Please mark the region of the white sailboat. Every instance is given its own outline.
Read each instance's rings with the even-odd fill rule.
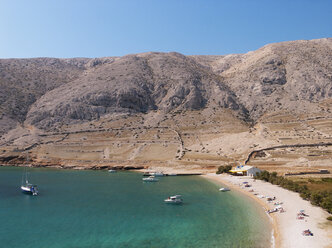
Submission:
[[[22,177],[21,189],[23,193],[34,195],[34,196],[39,194],[38,193],[37,185],[32,185],[34,184],[29,183],[28,178],[28,174],[26,166],[23,174]]]

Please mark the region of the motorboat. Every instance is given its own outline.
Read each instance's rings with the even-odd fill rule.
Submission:
[[[151,176],[160,177],[164,176],[166,175],[162,172],[151,172],[150,174]]]
[[[177,176],[177,174],[175,173],[170,173],[166,175],[170,176]]]
[[[156,176],[151,176],[141,179],[145,182],[156,182],[160,180],[154,177]]]
[[[108,170],[109,173],[116,173],[117,171],[113,169]]]
[[[228,188],[220,188],[219,191],[223,192],[230,191],[230,189]]]
[[[164,200],[165,203],[170,204],[182,204],[183,200],[182,201],[181,195],[174,195],[176,196],[171,196]]]

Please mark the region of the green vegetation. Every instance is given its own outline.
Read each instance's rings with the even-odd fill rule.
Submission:
[[[322,178],[321,181],[324,182],[332,183],[332,178]]]
[[[278,176],[276,172],[271,173],[267,171],[263,171],[256,175],[254,179],[259,179],[273,184],[278,185],[286,189],[300,193],[300,196],[304,199],[309,201],[313,204],[321,207],[326,210],[330,213],[332,213],[332,178],[312,179],[302,179],[299,181],[288,179],[282,176]],[[329,217],[329,220],[332,220],[332,217]]]
[[[216,174],[228,173],[230,169],[231,171],[232,167],[233,166],[228,165],[226,166],[219,166],[217,171]]]

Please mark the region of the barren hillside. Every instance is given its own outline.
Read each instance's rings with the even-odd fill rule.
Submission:
[[[208,169],[224,164],[241,164],[252,151],[285,145],[319,144],[311,147],[293,147],[268,150],[258,156],[252,156],[249,162],[264,168],[272,168],[283,172],[331,168],[332,148],[329,144],[332,140],[332,38],[308,41],[295,41],[270,44],[250,53],[221,56],[185,56],[178,53],[146,53],[116,57],[89,59],[85,58],[65,59],[42,58],[36,59],[0,59],[0,140],[2,164],[14,164],[25,163],[23,151],[29,152],[35,165],[86,168],[103,168],[115,166],[137,167],[142,166]]]

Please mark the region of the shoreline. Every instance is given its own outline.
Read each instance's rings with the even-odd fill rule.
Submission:
[[[202,177],[208,180],[216,182],[225,185],[232,190],[234,190],[240,193],[241,194],[246,196],[252,199],[262,207],[267,215],[268,220],[269,219],[272,229],[271,242],[271,246],[272,248],[276,248],[280,247],[280,238],[279,231],[277,223],[277,220],[274,215],[272,216],[266,213],[266,211],[268,208],[268,204],[259,200],[257,197],[253,197],[253,195],[237,186],[236,186],[228,181],[220,178],[217,174],[211,174],[213,173],[209,174],[202,175]]]
[[[290,247],[295,248],[325,248],[332,247],[332,225],[326,218],[330,215],[319,207],[311,205],[311,203],[302,199],[298,193],[292,192],[275,185],[265,182],[259,180],[255,180],[249,177],[236,177],[223,174],[219,175],[212,173],[202,175],[202,177],[212,181],[220,183],[255,200],[255,201],[266,210],[274,208],[273,202],[283,202],[282,206],[286,211],[282,213],[278,212],[270,214],[266,213],[270,218],[273,231],[273,236],[270,242],[274,242],[271,247],[282,248],[286,248]],[[266,198],[259,198],[253,193],[266,196],[275,196],[276,200],[271,203],[267,203]],[[306,217],[302,220],[296,219],[297,214],[302,208],[309,217]],[[312,236],[303,236],[301,232],[307,229],[310,229],[314,235]],[[239,185],[246,180],[252,186],[248,188]],[[249,190],[254,190],[254,192],[249,192]]]

